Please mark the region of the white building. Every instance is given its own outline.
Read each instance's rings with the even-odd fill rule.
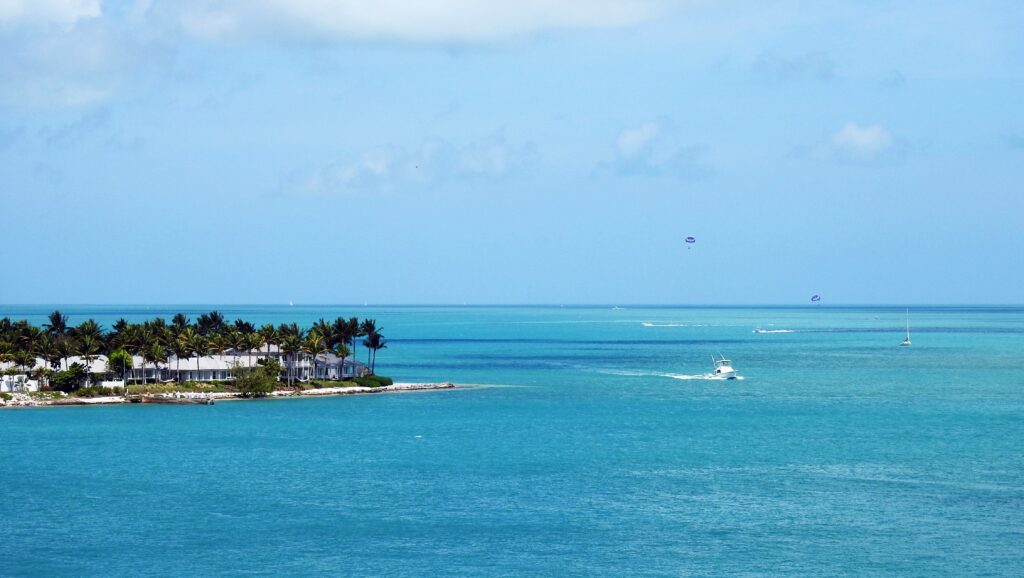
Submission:
[[[184,381],[224,381],[232,379],[232,371],[238,368],[256,367],[259,360],[267,357],[266,348],[259,350],[237,352],[230,350],[223,355],[180,358],[172,356],[165,362],[145,362],[141,356],[133,355],[131,368],[110,367],[106,356],[98,355],[87,360],[79,356],[71,356],[61,362],[58,370],[65,369],[76,363],[84,367],[94,383],[109,387],[124,387],[124,382],[119,379],[124,368],[125,378],[131,383],[152,383]],[[307,355],[301,354],[294,360],[283,354],[273,345],[269,356],[278,360],[284,368],[282,379],[290,370],[294,379],[305,381],[312,379],[323,379],[336,380],[364,376],[369,373],[367,366],[350,357],[343,360],[331,353],[319,355],[313,365]],[[5,375],[2,387],[7,388],[32,383],[38,388],[37,382],[28,379],[24,373],[15,376]],[[45,359],[37,358],[33,369],[51,368]],[[0,362],[0,371],[16,367],[12,362]],[[18,376],[25,379],[16,380]]]

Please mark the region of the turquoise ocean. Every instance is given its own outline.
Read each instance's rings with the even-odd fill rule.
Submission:
[[[84,306],[60,307],[76,324],[91,316],[108,328],[119,316],[132,320],[216,310],[260,324],[352,316],[375,318],[391,344],[378,354],[378,373],[403,381],[448,381],[481,385],[463,390],[327,398],[217,403],[213,406],[134,406],[0,410],[0,576],[316,575],[465,576],[801,575],[1024,576],[1024,307],[912,307],[910,313],[913,346],[901,347],[906,312],[902,307],[744,307],[738,308],[209,306]],[[743,381],[702,380],[714,354],[731,357]],[[0,306],[0,315],[42,323],[53,306]]]

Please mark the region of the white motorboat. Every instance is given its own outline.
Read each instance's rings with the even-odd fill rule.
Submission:
[[[737,371],[731,366],[731,361],[723,357],[717,359],[712,355],[712,360],[715,368],[712,374],[712,377],[724,379],[736,379],[739,375]]]

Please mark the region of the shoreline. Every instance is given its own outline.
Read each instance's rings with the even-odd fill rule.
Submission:
[[[298,391],[292,390],[276,390],[264,397],[244,397],[238,392],[214,392],[208,393],[182,392],[149,395],[146,397],[179,400],[244,401],[314,397],[333,397],[349,395],[359,395],[471,388],[469,384],[456,384],[449,382],[437,383],[396,383],[387,386],[375,387],[360,386],[323,388]],[[132,401],[123,396],[113,396],[88,398],[64,397],[53,399],[36,399],[24,393],[12,393],[12,400],[4,401],[0,400],[0,409],[11,408],[83,406],[100,405],[133,405]]]

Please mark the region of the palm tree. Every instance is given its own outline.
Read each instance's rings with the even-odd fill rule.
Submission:
[[[351,317],[347,320],[340,317],[334,322],[335,329],[339,334],[342,340],[350,346],[350,354],[354,355],[356,348],[356,339],[359,335],[361,325],[357,317]]]
[[[378,330],[374,319],[366,319],[358,326],[357,337],[367,337]],[[368,360],[367,365],[370,365],[370,351],[368,348]],[[364,347],[366,346],[364,339]]]
[[[175,381],[181,382],[180,365],[180,361],[182,357],[187,357],[191,355],[191,350],[189,344],[189,337],[186,332],[191,331],[191,327],[187,327],[179,333],[169,346],[175,357],[176,363],[176,372]]]
[[[253,323],[240,319],[236,319],[233,324],[235,330],[244,334],[247,334],[255,332],[255,327]]]
[[[332,324],[327,323],[322,317],[312,325],[310,331],[317,331],[323,338],[328,347],[332,347],[333,345],[334,333]]]
[[[225,335],[221,333],[213,333],[207,337],[207,343],[211,351],[216,353],[221,356],[231,347]]]
[[[339,374],[339,380],[344,379],[344,371],[345,363],[347,356],[351,353],[347,345],[342,341],[336,344],[333,350],[335,354],[341,359],[341,366]]]
[[[375,374],[375,362],[377,350],[387,348],[387,341],[380,332],[375,330],[376,331],[371,332],[363,342],[363,344],[368,350],[372,352],[372,358],[368,358],[370,367],[371,374]]]
[[[308,334],[302,345],[302,351],[310,356],[311,370],[312,375],[315,376],[315,367],[316,357],[329,350],[323,335],[318,329],[313,329]]]
[[[175,333],[180,335],[190,324],[190,320],[182,313],[179,312],[173,317],[171,322],[171,326]]]
[[[54,338],[54,344],[55,350],[61,359],[63,367],[63,369],[67,370],[67,358],[74,354],[77,348],[77,346],[71,336],[60,334]]]
[[[187,342],[191,354],[195,356],[197,361],[197,369],[196,380],[201,381],[200,361],[202,357],[209,355],[210,351],[207,340],[202,334],[188,328],[183,334],[184,338]]]
[[[263,325],[259,330],[258,333],[263,341],[266,345],[267,354],[267,358],[269,358],[271,354],[270,350],[272,345],[276,345],[280,336],[277,330],[273,325],[268,323]]]
[[[26,374],[30,371],[35,363],[35,356],[31,353],[27,351],[16,351],[13,356],[15,363],[23,369]]]
[[[244,334],[245,348],[248,354],[248,364],[250,368],[253,367],[252,356],[253,351],[258,352],[260,347],[263,343],[263,340],[260,334],[256,332],[249,332],[251,333]]]
[[[55,339],[46,333],[38,332],[35,336],[28,339],[32,344],[23,343],[22,346],[39,357],[43,358],[47,366],[54,368],[59,368],[61,359],[55,344]]]
[[[127,382],[126,378],[127,370],[132,361],[131,355],[125,350],[120,347],[109,352],[107,363],[108,367],[107,366],[108,371],[116,371],[119,365],[120,367],[120,375],[126,386],[125,391],[127,395]]]
[[[87,333],[78,338],[78,353],[86,362],[88,369],[92,369],[92,364],[103,347],[100,338],[91,333]]]
[[[143,358],[145,361],[149,361],[153,363],[155,368],[158,368],[159,363],[167,361],[167,351],[163,345],[154,341],[147,346],[143,353]]]
[[[209,313],[202,314],[197,320],[197,324],[199,332],[207,336],[213,333],[219,333],[223,331],[225,327],[224,315],[217,311],[212,311]]]
[[[90,336],[98,340],[103,339],[103,328],[93,319],[88,319],[70,331],[72,335],[80,339],[85,336]]]
[[[302,349],[303,341],[301,332],[297,327],[295,332],[289,331],[281,337],[280,345],[282,352],[288,355],[287,375],[288,385],[292,385],[295,372],[296,360],[297,353]]]
[[[123,336],[129,325],[125,319],[121,318],[112,325],[111,332],[108,334],[106,339],[108,347],[111,350],[123,345]]]
[[[64,335],[67,331],[67,326],[68,316],[63,314],[59,310],[55,310],[48,315],[49,322],[44,324],[43,328],[52,336]]]
[[[139,356],[142,362],[141,367],[142,386],[147,382],[146,372],[146,360],[145,353],[152,339],[151,332],[147,325],[132,324],[127,326],[123,334],[123,344],[131,354]]]

